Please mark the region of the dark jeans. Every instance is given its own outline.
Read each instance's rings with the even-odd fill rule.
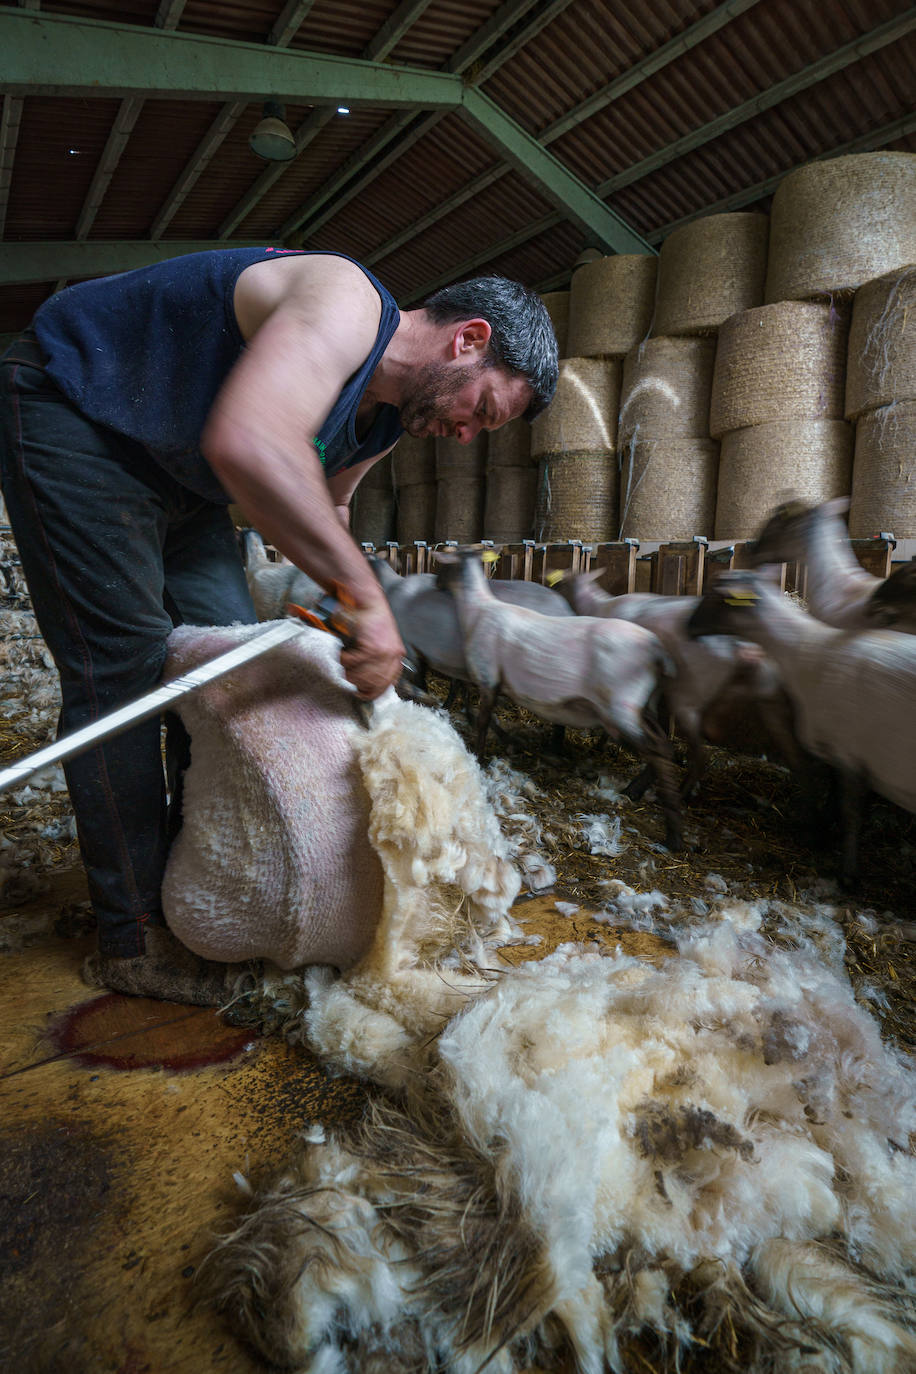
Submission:
[[[177,623],[211,625],[256,621],[228,511],[183,488],[139,445],[86,419],[43,372],[38,342],[26,335],[0,359],[0,458],[3,492],[38,623],[60,673],[62,700],[59,734],[69,733],[154,687],[161,678],[168,634]],[[65,769],[103,954],[131,956],[144,952],[144,925],[161,923],[160,888],[170,835],[158,718],[153,718],[67,762]],[[180,730],[171,734],[170,754],[176,759],[188,748]]]

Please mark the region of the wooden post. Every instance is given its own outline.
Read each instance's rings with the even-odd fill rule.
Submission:
[[[707,552],[704,585],[704,590],[709,590],[716,580],[722,573],[733,570],[735,563],[735,546],[728,546],[721,549]]]
[[[636,566],[639,541],[635,539],[626,539],[622,541],[601,543],[594,546],[591,558],[591,570],[601,568],[605,571],[597,581],[600,588],[613,596],[631,593],[636,590]]]
[[[418,573],[424,573],[428,571],[429,551],[426,541],[414,541],[415,555],[415,571]]]
[[[735,570],[750,570],[754,567],[751,556],[754,544],[754,540],[734,544],[733,565]],[[765,565],[770,569],[769,578],[783,593],[787,588],[787,563]]]
[[[581,541],[565,541],[561,543],[535,545],[533,552],[533,563],[532,580],[543,583],[547,582],[549,574],[556,572],[576,574],[579,570]]]
[[[708,539],[702,536],[695,536],[691,541],[676,541],[660,546],[658,552],[655,589],[667,595],[702,595]]]
[[[860,565],[868,572],[882,579],[888,577],[891,571],[892,557],[896,544],[893,534],[883,533],[870,539],[854,539],[850,541],[852,550]]]

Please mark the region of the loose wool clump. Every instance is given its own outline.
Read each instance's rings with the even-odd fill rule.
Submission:
[[[215,1286],[243,1331],[272,1361],[314,1372],[434,1368],[466,1374],[483,1366],[507,1374],[548,1361],[563,1334],[583,1371],[628,1370],[627,1341],[651,1339],[661,1368],[675,1370],[694,1340],[741,1352],[743,1370],[905,1374],[915,1368],[916,1164],[907,1139],[916,1126],[912,1072],[887,1048],[842,974],[828,969],[811,948],[776,949],[759,934],[751,911],[737,928],[727,917],[683,934],[662,964],[567,949],[505,973],[480,992],[442,1030],[433,1053],[417,1044],[402,1000],[405,1035],[395,1075],[383,1044],[375,1079],[401,1088],[399,1103],[377,1105],[350,1139],[314,1140],[255,1201],[247,1217],[210,1260]],[[333,1030],[370,1044],[352,999]]]

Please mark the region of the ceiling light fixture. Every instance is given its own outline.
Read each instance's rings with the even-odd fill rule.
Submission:
[[[265,160],[276,161],[285,161],[294,157],[296,153],[295,139],[285,121],[284,107],[276,101],[268,100],[263,103],[263,116],[249,138],[249,145],[254,153]]]
[[[337,107],[337,113],[341,115],[348,115],[350,112],[349,107],[341,105]]]

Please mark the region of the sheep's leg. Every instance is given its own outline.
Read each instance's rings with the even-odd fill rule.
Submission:
[[[651,765],[647,762],[640,772],[626,786],[623,790],[623,795],[633,801],[640,801],[643,797],[654,779],[654,773]]]
[[[479,685],[479,701],[477,723],[476,757],[482,766],[485,759],[485,751],[486,739],[492,714],[499,691],[498,687],[494,687]]]
[[[680,797],[677,781],[677,772],[670,744],[665,732],[659,724],[648,715],[644,715],[640,729],[629,726],[622,728],[618,727],[623,743],[647,761],[656,785],[657,795],[665,816],[666,828],[666,846],[673,851],[682,847],[682,823]],[[639,776],[633,783],[640,782]]]
[[[867,789],[860,774],[846,767],[838,769],[841,780],[841,810],[843,825],[843,835],[841,877],[844,885],[851,886],[858,875],[858,844],[861,828],[865,797]]]
[[[685,778],[681,786],[680,794],[685,805],[695,793],[706,770],[708,759],[707,753],[701,739],[691,732],[686,734],[685,739],[688,756],[688,766]]]

